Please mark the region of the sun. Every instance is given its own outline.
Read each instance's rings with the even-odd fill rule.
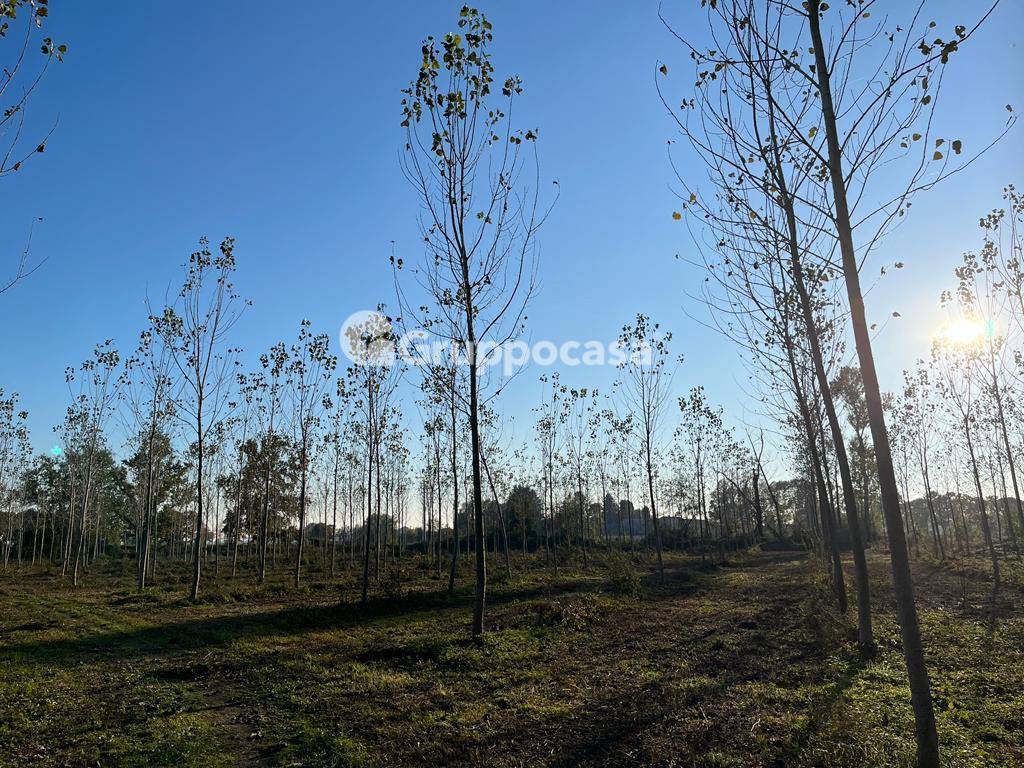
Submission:
[[[942,326],[935,335],[936,341],[951,346],[970,346],[977,343],[987,336],[988,330],[987,324],[975,318],[961,316],[952,319]]]

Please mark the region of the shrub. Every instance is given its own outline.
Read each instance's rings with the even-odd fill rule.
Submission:
[[[632,598],[640,598],[641,584],[640,576],[626,557],[622,553],[612,552],[606,559],[606,566],[608,577],[608,582],[611,590],[620,595]]]
[[[383,592],[386,597],[391,598],[401,597],[403,593],[401,575],[400,571],[396,568],[389,568],[381,582],[381,587]]]

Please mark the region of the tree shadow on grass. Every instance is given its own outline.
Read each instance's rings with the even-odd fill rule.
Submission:
[[[792,736],[782,749],[780,755],[767,764],[773,768],[782,768],[795,763],[813,735],[821,730],[835,706],[852,686],[860,673],[864,671],[871,662],[857,658],[849,661],[841,676],[829,687],[825,693],[811,704],[810,715],[802,726],[794,730]]]
[[[0,661],[16,657],[19,663],[47,664],[113,657],[117,658],[159,656],[225,645],[235,640],[276,635],[290,636],[325,630],[340,629],[403,616],[411,618],[460,609],[468,612],[473,600],[472,588],[463,587],[450,594],[444,591],[418,592],[399,597],[372,599],[365,604],[349,602],[311,606],[303,605],[225,616],[221,615],[160,624],[128,630],[95,633],[73,638],[50,640],[31,640],[0,645]],[[572,593],[595,591],[602,585],[584,581],[564,581],[557,583],[506,591],[489,596],[489,604],[496,605]]]
[[[342,629],[399,617],[415,618],[441,612],[470,609],[473,598],[472,586],[463,586],[450,595],[443,589],[413,592],[403,596],[374,598],[365,604],[354,602],[313,605],[295,605],[263,611],[189,619],[127,630],[93,633],[74,638],[12,642],[0,645],[0,660],[15,659],[20,663],[48,664],[96,659],[159,656],[223,646],[240,639],[274,636],[293,636],[311,632]],[[499,590],[487,596],[491,606],[569,594],[601,591],[605,585],[598,580],[581,578]],[[646,600],[656,602],[699,590],[706,582],[706,573],[685,565],[666,571],[665,582],[650,589]],[[732,564],[734,568],[755,569],[780,556],[773,553]]]
[[[560,768],[576,768],[660,762],[670,757],[685,765],[713,752],[737,765],[759,764],[782,767],[789,764],[789,756],[798,754],[811,732],[794,731],[791,741],[772,741],[758,746],[753,739],[736,741],[735,733],[746,734],[750,728],[744,712],[722,711],[722,704],[729,706],[728,690],[750,683],[772,683],[787,647],[776,637],[768,638],[774,657],[754,664],[763,641],[756,632],[740,636],[741,644],[732,651],[738,657],[728,664],[729,652],[716,638],[734,633],[728,623],[681,636],[677,649],[662,649],[667,657],[689,650],[696,661],[688,670],[667,673],[655,681],[633,686],[628,678],[619,678],[620,686],[604,686],[598,695],[575,707],[571,713],[544,716],[542,720],[525,724],[515,719],[491,735],[475,749],[486,756],[512,747],[514,761]],[[813,706],[813,720],[822,723],[853,682],[864,665],[855,661]],[[755,626],[771,612],[752,607]],[[812,657],[821,652],[814,647],[804,651]],[[691,688],[695,675],[705,680]],[[787,625],[780,625],[771,631],[784,632]],[[796,611],[796,604],[781,610]],[[474,755],[459,754],[460,761]]]
[[[608,626],[597,633],[605,641],[573,652],[578,656],[592,656],[595,667],[589,686],[583,688],[585,700],[574,704],[571,712],[538,714],[530,709],[502,724],[479,743],[462,744],[450,757],[450,763],[470,764],[485,763],[496,754],[506,755],[508,764],[540,765],[575,768],[658,762],[671,758],[688,765],[690,758],[717,749],[735,752],[750,748],[729,741],[718,711],[722,696],[733,686],[761,682],[772,684],[791,649],[783,637],[798,618],[800,600],[788,594],[784,578],[774,593],[759,598],[760,585],[756,580],[736,594],[744,609],[744,618],[733,623],[727,612],[702,616],[694,626],[685,622],[694,604],[686,600],[671,607],[666,618],[666,629],[679,619],[679,630],[670,645],[641,651],[637,659],[659,669],[659,679],[642,683],[625,670],[617,672],[619,661],[633,658],[630,640],[630,631],[620,634]],[[687,596],[696,584],[710,584],[704,573],[667,573],[663,584],[654,576],[649,588],[658,590],[654,600]],[[760,558],[734,561],[725,569],[740,570],[762,566],[768,560]],[[803,656],[815,656],[826,651],[813,646],[802,650]],[[697,721],[712,723],[714,732],[690,726]],[[786,557],[780,565],[798,564],[802,558]],[[688,661],[677,671],[668,659]],[[837,700],[850,682],[833,692]],[[713,600],[716,593],[706,590]]]

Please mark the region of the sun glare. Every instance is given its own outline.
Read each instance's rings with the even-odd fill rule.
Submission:
[[[985,337],[988,329],[984,322],[970,317],[957,317],[944,324],[936,334],[936,339],[941,343],[953,346],[969,346],[975,344]]]

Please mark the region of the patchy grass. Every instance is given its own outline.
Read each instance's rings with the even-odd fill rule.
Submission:
[[[857,659],[851,616],[837,616],[826,584],[812,560],[796,552],[738,555],[727,568],[701,567],[699,560],[669,555],[665,583],[658,581],[650,562],[619,556],[554,573],[539,562],[516,561],[515,576],[495,584],[489,599],[487,635],[469,638],[471,587],[467,572],[452,596],[430,568],[409,562],[386,571],[369,605],[360,606],[354,572],[329,580],[315,573],[301,590],[290,589],[284,579],[256,588],[243,577],[214,584],[195,605],[181,599],[183,578],[169,570],[160,584],[139,594],[129,587],[130,570],[92,574],[77,591],[41,573],[0,579],[0,766],[250,765],[365,766],[451,765],[911,766],[914,754],[912,716],[884,555],[871,556],[879,658],[867,664]],[[985,562],[979,559],[953,565],[922,562],[916,576],[945,766],[966,767],[1024,764],[1024,571],[1016,561],[1006,563],[1003,592],[993,603]]]

